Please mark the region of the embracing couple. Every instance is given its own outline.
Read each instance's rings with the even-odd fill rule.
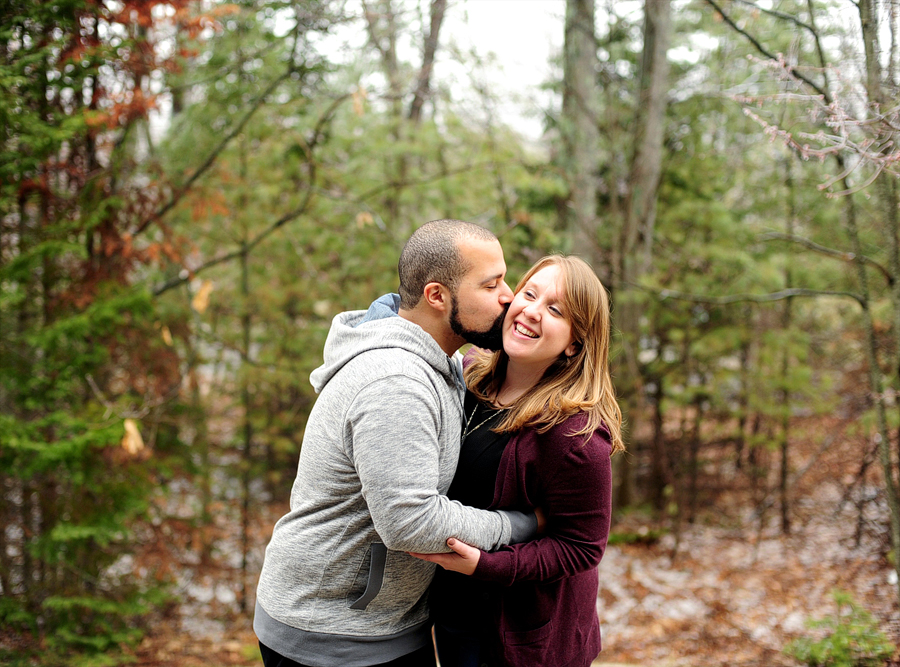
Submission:
[[[621,418],[609,374],[610,318],[607,292],[588,265],[575,257],[549,256],[534,264],[512,292],[505,281],[506,265],[498,238],[481,226],[457,220],[438,220],[422,225],[405,244],[399,260],[400,293],[383,296],[366,310],[336,315],[324,349],[324,363],[310,377],[319,396],[306,425],[289,511],[275,525],[260,577],[254,623],[265,667],[435,667],[435,645],[441,667],[559,666],[587,667],[601,650],[597,612],[598,566],[606,546],[611,514],[611,454],[622,449]],[[474,345],[462,359],[457,350],[466,343]]]

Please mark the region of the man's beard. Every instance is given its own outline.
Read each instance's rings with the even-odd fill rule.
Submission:
[[[466,328],[459,319],[458,304],[455,295],[453,295],[450,317],[450,325],[453,332],[468,342],[480,348],[495,351],[502,349],[502,330],[508,305],[489,328],[485,331],[477,331]]]

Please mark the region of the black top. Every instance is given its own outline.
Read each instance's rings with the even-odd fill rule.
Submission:
[[[495,408],[489,404],[481,402],[471,393],[467,391],[464,404],[466,419],[463,431],[463,440],[456,472],[447,494],[450,499],[457,500],[463,504],[480,509],[486,509],[492,504],[499,465],[504,450],[511,437],[511,433],[497,433],[491,430],[501,422],[504,410]]]
[[[463,438],[457,470],[447,494],[449,498],[479,509],[486,509],[492,504],[500,460],[504,450],[511,438],[511,433],[497,433],[491,430],[501,421],[504,411],[479,401],[472,393],[467,391],[464,404],[466,421],[463,430]],[[435,620],[445,625],[460,630],[475,632],[492,626],[493,621],[490,617],[490,601],[494,585],[476,580],[469,576],[438,568],[432,588],[430,599]]]

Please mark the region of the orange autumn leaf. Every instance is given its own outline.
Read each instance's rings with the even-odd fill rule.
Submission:
[[[121,442],[122,448],[129,454],[134,455],[141,451],[144,447],[144,443],[135,420],[129,418],[124,420],[124,426],[125,434]]]
[[[193,298],[192,301],[192,306],[195,311],[201,314],[208,308],[209,302],[209,297],[214,287],[212,280],[204,280],[200,288]]]
[[[358,116],[362,116],[364,113],[364,104],[367,98],[367,90],[361,86],[352,94],[352,101],[354,113]]]

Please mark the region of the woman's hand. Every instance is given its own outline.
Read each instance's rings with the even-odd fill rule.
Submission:
[[[537,527],[537,536],[543,536],[546,532],[546,526],[547,522],[546,517],[541,507],[534,507],[534,513],[536,517],[538,526]]]
[[[473,574],[480,559],[481,551],[476,548],[454,538],[448,538],[447,545],[454,553],[443,553],[425,554],[408,552],[411,556],[437,564],[447,570],[459,572],[468,575]]]

